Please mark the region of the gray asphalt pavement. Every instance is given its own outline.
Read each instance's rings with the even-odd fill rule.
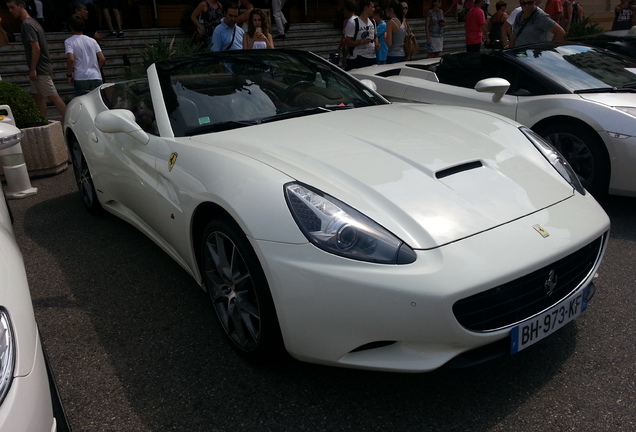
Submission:
[[[612,235],[597,284],[597,292],[586,313],[549,338],[520,353],[471,368],[412,375],[349,370],[306,364],[291,360],[267,367],[252,365],[237,357],[225,342],[213,318],[206,295],[186,273],[147,238],[123,221],[111,216],[93,217],[83,209],[71,170],[59,175],[32,181],[39,190],[36,196],[10,202],[16,221],[15,230],[25,261],[37,318],[73,431],[431,431],[636,431],[636,199],[610,198],[604,204],[613,222]]]

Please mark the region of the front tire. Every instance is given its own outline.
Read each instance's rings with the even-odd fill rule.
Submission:
[[[583,186],[594,196],[601,196],[607,194],[610,175],[610,165],[607,152],[601,139],[594,132],[572,124],[563,124],[561,125],[552,125],[537,131],[540,135],[554,146],[565,158],[579,177]]]
[[[96,215],[103,213],[103,209],[97,197],[97,193],[93,183],[92,177],[85,158],[78,141],[76,137],[72,136],[69,143],[69,149],[74,173],[76,181],[83,203],[90,213]]]
[[[206,226],[202,240],[202,271],[204,282],[211,299],[219,323],[225,335],[238,353],[251,360],[264,361],[278,356],[282,351],[282,342],[277,318],[272,298],[263,270],[253,249],[243,232],[233,224],[223,221],[212,221]]]

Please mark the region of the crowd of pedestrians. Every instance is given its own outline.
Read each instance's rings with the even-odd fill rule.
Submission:
[[[584,18],[583,8],[579,2],[571,0],[547,0],[544,10],[540,8],[541,0],[519,0],[519,6],[508,13],[508,2],[501,0],[496,2],[494,11],[489,11],[490,0],[431,0],[430,7],[424,9],[426,45],[423,50],[429,58],[439,57],[444,50],[444,33],[447,25],[446,18],[451,17],[464,22],[466,51],[478,52],[483,49],[499,49],[550,40],[562,41],[570,27]],[[386,10],[369,0],[360,0],[356,3],[346,0],[344,7],[345,14],[342,39],[340,44],[342,65],[347,70],[372,64],[389,64],[410,59],[411,55],[405,51],[405,36],[410,30],[406,18],[408,4],[391,0]],[[636,0],[623,1],[616,9],[617,22],[629,21],[628,29],[636,17]]]
[[[424,14],[426,43],[422,52],[431,57],[439,57],[444,49],[444,35],[447,17],[458,17],[461,8],[465,18],[466,51],[478,51],[484,48],[505,48],[548,40],[562,40],[571,25],[583,19],[583,8],[579,2],[572,0],[546,0],[545,9],[541,9],[541,0],[519,0],[519,7],[509,11],[506,1],[498,0],[491,15],[489,10],[490,0],[431,0]],[[389,64],[409,60],[414,54],[408,44],[411,31],[407,20],[408,3],[395,0],[360,0],[345,0],[341,39],[339,48],[342,67],[347,70],[375,64]],[[251,0],[241,0],[237,3],[229,3],[225,0],[203,0],[193,8],[190,17],[200,41],[212,51],[236,49],[272,49],[276,39],[284,39],[291,26],[283,12],[284,0],[260,0],[271,9],[273,23],[269,19],[269,14],[254,5]],[[106,37],[123,37],[122,20],[118,0],[99,0],[107,33],[104,37],[99,33],[99,15],[92,0],[72,0],[65,23],[72,34],[65,42],[68,83],[74,86],[74,95],[80,95],[100,85],[104,80],[102,69],[106,61],[100,45]],[[11,14],[21,21],[21,32],[33,95],[41,112],[46,114],[46,99],[53,103],[62,116],[65,111],[65,104],[59,96],[51,79],[52,69],[45,34],[46,20],[42,0],[5,0]],[[620,0],[615,9],[614,29],[630,29],[636,22],[636,0]],[[276,28],[275,36],[271,33],[272,27]]]
[[[118,38],[124,35],[118,0],[99,0],[102,12],[103,23],[108,32],[104,37],[99,31],[99,16],[93,0],[72,0],[65,6],[59,6],[67,11],[63,25],[71,34],[64,42],[67,66],[66,71],[67,83],[74,87],[74,96],[82,95],[101,85],[104,81],[103,68],[106,61],[101,45],[106,37]],[[250,0],[240,0],[240,4],[223,2],[216,0],[203,0],[193,8],[191,16],[201,43],[213,51],[232,49],[259,49],[275,48],[268,15],[261,9],[255,8]],[[20,32],[25,54],[31,93],[41,114],[47,116],[47,100],[53,103],[60,116],[65,116],[66,105],[56,90],[52,77],[53,69],[44,27],[51,28],[46,22],[41,0],[5,0],[9,13],[20,22]],[[274,17],[279,26],[277,38],[284,37],[290,25],[280,10]],[[0,43],[5,45],[12,41],[9,37],[10,32],[2,30]],[[282,8],[285,0],[272,0],[278,7]]]

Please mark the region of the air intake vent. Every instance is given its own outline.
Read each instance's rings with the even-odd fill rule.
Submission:
[[[598,262],[605,240],[603,236],[570,255],[547,266],[510,282],[461,300],[455,303],[453,307],[454,315],[462,326],[472,331],[493,331],[522,321],[554,305],[573,292],[588,278]],[[544,284],[552,271],[558,276],[558,283],[556,289],[548,293]]]
[[[483,167],[483,164],[479,161],[475,161],[453,167],[440,171],[436,173],[436,179],[440,179],[457,174],[461,172],[467,171]]]

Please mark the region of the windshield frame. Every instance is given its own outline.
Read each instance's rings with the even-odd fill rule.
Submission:
[[[156,63],[148,69],[149,79],[156,79],[168,121],[175,137],[191,136],[286,119],[342,109],[348,109],[390,103],[381,96],[341,69],[313,53],[296,50],[236,50],[192,55]]]

